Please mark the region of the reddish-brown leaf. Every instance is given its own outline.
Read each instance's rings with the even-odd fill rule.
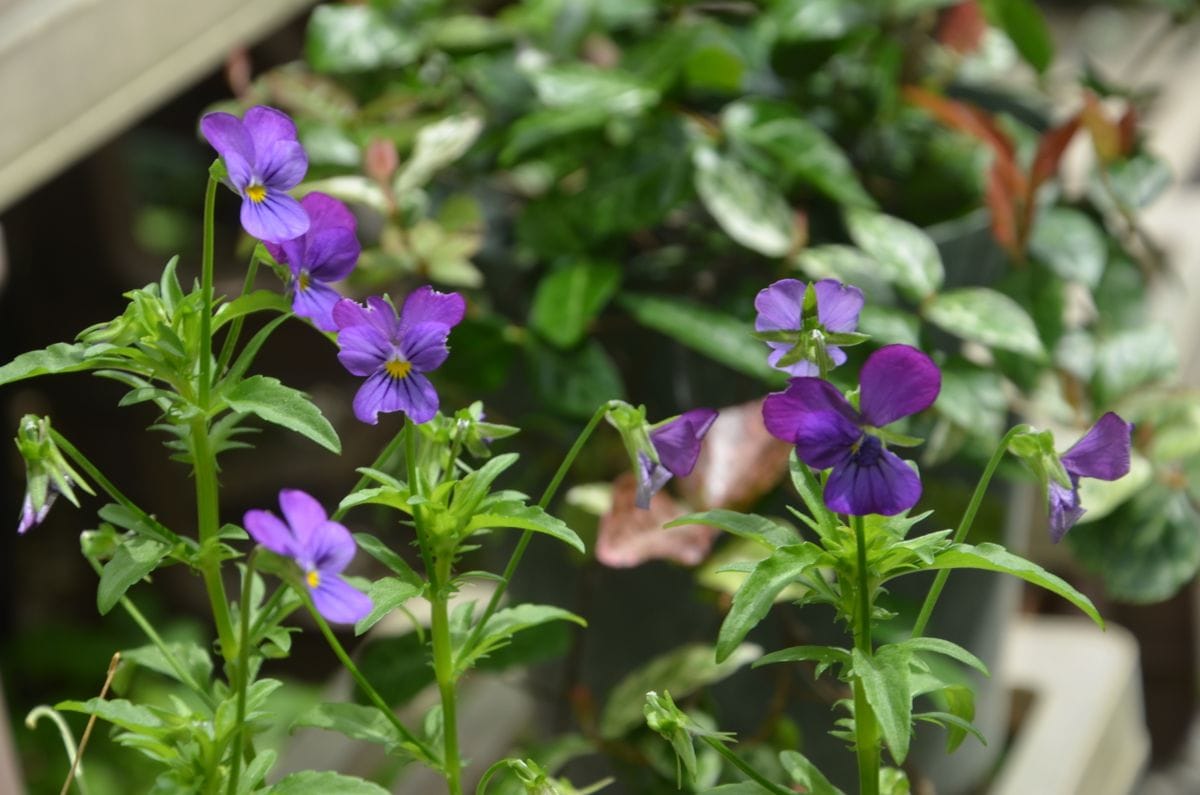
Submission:
[[[935,38],[947,48],[962,54],[971,54],[980,48],[987,26],[986,19],[980,6],[976,0],[966,0],[943,10],[939,17]]]
[[[1030,191],[1031,195],[1048,179],[1056,173],[1063,154],[1079,127],[1080,119],[1078,113],[1062,124],[1047,131],[1041,138],[1030,172]]]
[[[697,565],[704,560],[711,548],[717,529],[701,525],[687,525],[665,529],[663,525],[685,514],[685,510],[665,492],[661,491],[653,496],[648,510],[636,508],[636,479],[632,473],[626,471],[613,482],[611,509],[600,519],[595,554],[600,563],[615,568],[631,568],[652,560],[669,560],[691,566]]]
[[[1139,118],[1136,108],[1130,105],[1123,114],[1118,123],[1120,147],[1120,155],[1129,156],[1137,146]]]
[[[979,109],[914,86],[905,86],[902,93],[908,102],[924,109],[946,126],[969,135],[990,146],[996,153],[1011,162],[1014,160],[1014,148],[1010,138],[995,123],[988,115]]]
[[[1012,256],[1020,258],[1022,253],[1021,236],[1017,228],[1018,218],[1017,197],[1013,195],[1009,187],[994,165],[989,173],[985,191],[985,201],[991,213],[991,223],[993,234],[998,243]]]

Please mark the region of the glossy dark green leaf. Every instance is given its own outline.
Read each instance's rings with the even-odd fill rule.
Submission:
[[[1111,404],[1121,397],[1144,385],[1167,380],[1174,375],[1178,366],[1178,356],[1173,337],[1163,325],[1152,324],[1123,330],[1096,340],[1095,357],[1095,370],[1092,383],[1097,399],[1103,404]]]
[[[530,326],[545,339],[560,348],[572,348],[583,338],[591,322],[615,293],[621,278],[621,270],[617,265],[607,262],[578,261],[554,270],[542,278],[535,292],[530,315]]]
[[[1007,415],[1008,405],[1003,378],[993,370],[975,367],[960,362],[942,367],[942,388],[934,405],[935,410],[959,427],[971,433],[998,438],[1002,431]]]
[[[695,150],[693,158],[695,188],[704,206],[724,231],[736,242],[767,257],[780,257],[792,250],[796,240],[795,221],[792,209],[774,185],[730,156],[707,147],[700,147]]]
[[[1050,65],[1054,56],[1054,44],[1049,28],[1043,15],[1033,0],[993,0],[987,4],[993,18],[1009,37],[1024,60],[1040,73],[1045,71]]]

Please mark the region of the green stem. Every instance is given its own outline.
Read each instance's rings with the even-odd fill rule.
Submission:
[[[855,716],[855,743],[858,766],[860,795],[879,795],[880,752],[877,721],[867,699],[861,676],[855,675],[853,685]],[[871,656],[873,652],[871,632],[871,584],[868,568],[863,520],[861,516],[853,516],[852,521],[856,539],[858,580],[856,587],[858,605],[855,614],[855,648],[864,655]]]
[[[380,469],[395,453],[405,441],[407,434],[407,425],[395,435],[371,465],[371,469]],[[347,496],[354,494],[364,488],[372,479],[366,475],[362,475]],[[340,521],[349,508],[338,508],[331,516],[331,521]]]
[[[218,375],[224,372],[231,359],[244,324],[245,317],[241,316],[234,319],[231,323],[222,346],[217,365],[216,371]],[[257,271],[258,262],[257,251],[251,257],[243,285],[241,295],[245,296],[250,292],[253,286]]]
[[[258,546],[250,555],[244,570],[239,608],[239,633],[237,671],[237,693],[235,730],[232,751],[231,769],[227,791],[228,795],[236,795],[240,776],[245,740],[244,730],[247,692],[250,678],[249,661],[250,638],[249,629],[249,607]]]
[[[431,583],[431,635],[434,669],[442,704],[443,740],[443,769],[450,795],[462,795],[462,767],[458,745],[456,692],[457,682],[454,669],[453,648],[450,632],[448,602],[451,561],[448,557],[438,561],[435,582]]]
[[[737,755],[721,741],[713,737],[701,736],[700,739],[714,749],[729,763],[763,788],[775,795],[794,795],[794,791],[784,787],[764,777],[751,766]]]
[[[410,751],[422,762],[432,767],[437,767],[439,763],[436,755],[425,742],[416,737],[400,720],[393,710],[374,688],[353,662],[324,618],[316,609],[306,588],[298,587],[297,589],[327,642],[341,663],[371,702],[396,729],[400,736],[410,747]]]
[[[1001,440],[986,466],[983,474],[972,495],[971,499],[953,538],[953,543],[962,543],[968,535],[991,480],[1006,452],[1011,439],[1017,434],[1028,430],[1027,426],[1019,425],[1010,429]],[[912,638],[922,637],[934,608],[948,578],[950,569],[940,569],[937,574],[924,602],[912,631]]]
[[[202,309],[200,316],[200,336],[198,402],[202,412],[208,412],[211,384],[212,348],[212,336],[214,249],[214,212],[217,181],[210,175],[207,185],[204,203],[202,271],[201,275]]]
[[[533,535],[533,531],[526,530],[522,534],[510,557],[498,584],[483,612],[474,627],[463,648],[468,651],[476,644],[488,620],[496,611]],[[544,510],[550,503],[570,468],[595,429],[610,409],[610,403],[606,402],[599,407],[579,435],[539,499],[538,506]]]
[[[191,422],[191,434],[194,476],[196,493],[198,531],[201,548],[199,564],[213,613],[222,655],[227,664],[227,676],[231,674],[237,655],[237,644],[233,632],[231,615],[220,570],[219,529],[219,502],[215,460],[209,444],[207,421],[201,416]]]

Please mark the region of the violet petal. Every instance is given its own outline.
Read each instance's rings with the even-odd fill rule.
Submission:
[[[405,327],[400,343],[400,354],[410,363],[416,372],[428,372],[437,368],[445,361],[449,354],[446,342],[451,327],[439,322],[423,322]]]
[[[465,301],[459,293],[441,293],[426,285],[411,292],[406,298],[401,313],[402,326],[406,328],[427,322],[436,322],[452,327],[461,322],[465,313]]]
[[[354,624],[369,614],[373,607],[371,600],[368,596],[352,586],[339,576],[321,574],[319,586],[311,591],[314,607],[330,623]]]
[[[755,326],[756,331],[799,330],[801,326],[803,302],[807,284],[797,279],[783,279],[775,282],[760,291],[756,296],[754,304],[757,311]]]
[[[1057,544],[1085,513],[1080,503],[1080,498],[1076,479],[1072,477],[1073,487],[1069,489],[1053,480],[1048,482],[1049,531],[1052,541]]]
[[[307,551],[312,564],[323,576],[327,573],[332,574],[339,574],[349,565],[357,550],[354,540],[349,531],[341,524],[335,521],[323,521],[315,527],[308,541]]]
[[[834,279],[825,279],[815,283],[814,287],[817,299],[817,312],[819,321],[824,328],[832,332],[851,332],[857,330],[859,315],[864,304],[864,297],[862,291],[856,287],[844,284]]]
[[[672,474],[679,477],[687,476],[692,472],[701,451],[701,442],[718,416],[718,411],[707,408],[696,408],[688,411],[671,421],[651,431],[649,435],[657,453],[661,464]]]
[[[932,405],[939,393],[941,384],[941,372],[931,358],[914,347],[896,344],[886,346],[869,355],[860,372],[860,407],[862,416],[869,425],[882,427],[901,418],[920,412]]]
[[[326,522],[328,518],[326,511],[317,500],[307,493],[296,489],[282,489],[279,495],[279,504],[284,517],[291,529],[295,542],[295,554],[299,555],[311,547],[313,534],[319,526]]]
[[[897,456],[884,448],[877,438],[866,436],[858,450],[843,463],[831,471],[824,490],[824,501],[832,511],[860,516],[869,514],[890,515],[898,514],[914,506],[921,496],[922,486],[917,473]]]
[[[293,284],[294,291],[292,305],[294,314],[310,319],[316,327],[324,331],[337,331],[338,328],[332,317],[333,308],[343,296],[331,287],[319,281],[310,281],[307,288],[303,288],[297,283]],[[356,374],[366,375],[370,370]]]
[[[244,528],[255,541],[265,548],[277,554],[289,557],[293,556],[295,547],[292,533],[289,527],[273,513],[269,511],[255,509],[246,512],[243,519]]]
[[[243,200],[241,208],[241,222],[247,232],[260,240],[281,243],[302,235],[308,229],[308,219],[299,203],[289,195],[268,189],[266,197],[262,202],[255,202],[247,198]]]
[[[1129,472],[1130,464],[1132,425],[1113,412],[1108,412],[1098,419],[1091,429],[1060,458],[1065,469],[1073,475],[1111,481],[1122,477]]]

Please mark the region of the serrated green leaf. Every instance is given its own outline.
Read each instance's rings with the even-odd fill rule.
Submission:
[[[355,533],[354,538],[359,548],[389,568],[401,581],[417,587],[423,586],[423,580],[407,562],[379,539],[369,533]]]
[[[341,453],[340,441],[334,428],[304,393],[286,386],[277,379],[257,374],[240,382],[224,395],[225,402],[235,411],[254,414],[263,420],[286,428],[306,437],[334,453]]]
[[[319,728],[337,732],[352,739],[381,744],[390,751],[394,751],[404,746],[404,742],[396,728],[380,711],[377,707],[350,703],[322,703],[302,714],[292,723],[292,728],[303,727]]]
[[[127,537],[103,567],[97,592],[97,607],[101,615],[105,615],[114,607],[129,588],[156,569],[169,552],[168,547],[154,540],[142,537]]]
[[[959,645],[944,639],[925,637],[920,637],[907,640],[897,644],[913,652],[928,652],[942,655],[958,661],[978,671],[985,676],[990,676],[987,667],[981,660]]]
[[[11,383],[25,379],[46,375],[75,372],[101,366],[112,366],[112,362],[102,365],[89,360],[96,352],[111,349],[111,345],[96,345],[57,343],[42,350],[32,351],[20,355],[0,368],[0,385]]]
[[[818,663],[816,674],[818,676],[826,669],[835,664],[849,667],[851,663],[850,651],[836,647],[809,645],[801,645],[784,649],[765,655],[754,663],[753,667],[786,662],[795,662],[806,661]]]
[[[761,516],[722,509],[715,509],[709,511],[694,513],[669,522],[663,527],[671,527],[690,524],[699,524],[718,528],[736,536],[757,542],[771,550],[784,546],[796,544],[802,540],[794,529]]]
[[[902,765],[907,755],[911,733],[911,710],[912,704],[909,681],[910,652],[898,646],[884,646],[869,656],[856,648],[852,652],[854,674],[861,680],[867,700],[882,732],[884,740],[896,762]]]
[[[265,795],[388,795],[388,791],[378,785],[359,778],[347,776],[331,772],[305,771],[289,775],[270,788]]]
[[[264,289],[251,292],[221,305],[213,316],[213,329],[214,333],[224,325],[234,320],[262,311],[271,311],[287,314],[291,312],[291,304],[284,295],[277,291]]]
[[[784,769],[794,782],[804,787],[808,795],[843,795],[842,791],[831,783],[810,760],[797,751],[786,750],[779,753],[779,760]]]
[[[477,642],[472,648],[462,650],[455,660],[455,666],[458,671],[464,673],[472,667],[479,658],[508,643],[512,636],[524,630],[551,622],[566,621],[585,627],[587,623],[584,619],[569,611],[554,606],[531,604],[523,604],[500,610],[490,617]]]
[[[535,292],[529,320],[530,326],[545,339],[560,348],[572,348],[583,338],[591,322],[610,300],[621,280],[621,270],[617,265],[607,262],[577,261],[569,265],[552,271],[540,280]]]
[[[198,645],[193,643],[168,643],[164,644],[167,652],[182,670],[184,675],[192,678],[190,684],[202,686],[208,682],[212,671],[212,661],[209,653]],[[151,645],[121,651],[121,664],[135,664],[182,682],[180,673],[159,647]]]
[[[729,657],[745,637],[747,633],[765,617],[779,593],[793,583],[825,556],[824,550],[812,543],[803,543],[778,548],[768,557],[757,564],[734,595],[731,608],[722,624],[716,648],[716,660],[722,661]]]
[[[621,737],[644,722],[643,706],[646,693],[653,690],[658,692],[669,691],[673,697],[683,699],[702,688],[726,678],[758,657],[762,652],[761,648],[752,644],[743,644],[732,651],[722,663],[714,660],[712,647],[704,644],[691,644],[673,650],[657,657],[625,676],[610,692],[599,721],[599,730],[602,737],[611,740]]]
[[[903,220],[870,210],[859,208],[847,208],[843,214],[852,240],[878,263],[885,278],[911,299],[919,302],[939,290],[944,280],[944,268],[938,249],[930,237],[920,228]]]
[[[355,635],[361,635],[396,608],[423,591],[423,587],[395,577],[385,577],[372,583],[367,593],[373,606],[371,612],[355,624]]]
[[[162,718],[153,710],[144,706],[136,705],[125,699],[108,699],[92,698],[85,702],[71,700],[60,702],[55,705],[55,710],[77,712],[93,715],[125,730],[140,734],[158,737],[164,737],[169,731],[164,725]]]
[[[488,512],[475,515],[467,525],[465,535],[468,536],[483,529],[494,528],[512,528],[528,530],[545,534],[562,541],[581,553],[585,553],[585,547],[580,537],[563,522],[547,513],[539,507],[508,503],[501,503],[490,508]]]
[[[693,154],[694,186],[704,206],[725,232],[736,242],[767,257],[782,257],[794,247],[796,238],[794,217],[791,208],[775,186],[730,156],[707,147],[698,147]]]
[[[990,288],[971,287],[946,291],[935,296],[924,305],[924,316],[931,323],[956,336],[996,349],[1019,353],[1039,360],[1045,358],[1045,352],[1035,324],[1025,309],[1013,299]]]
[[[630,312],[639,323],[660,332],[734,370],[774,385],[780,385],[786,381],[787,375],[767,365],[767,349],[751,335],[752,325],[708,308],[679,299],[667,297],[624,293],[618,299],[618,303]]]

